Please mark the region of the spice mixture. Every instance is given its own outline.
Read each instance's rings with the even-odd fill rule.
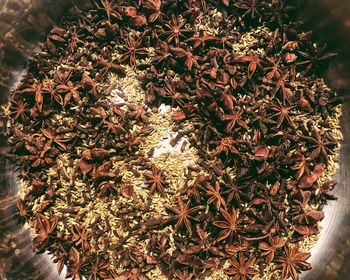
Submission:
[[[331,192],[336,184],[331,178],[336,173],[341,135],[339,125],[342,101],[321,77],[334,54],[326,52],[326,45],[314,43],[312,35],[295,16],[295,8],[283,0],[177,0],[95,0],[90,11],[79,11],[63,20],[61,25],[52,29],[41,49],[27,65],[27,72],[3,109],[9,141],[13,148],[11,155],[16,165],[21,186],[18,216],[34,233],[33,244],[38,253],[49,251],[60,272],[66,265],[67,276],[76,279],[233,279],[298,279],[300,272],[311,268],[307,260],[319,234],[324,204],[335,197]]]

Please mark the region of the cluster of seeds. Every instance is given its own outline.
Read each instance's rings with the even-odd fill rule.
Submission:
[[[295,8],[283,0],[176,0],[94,0],[92,9],[64,19],[61,26],[52,29],[41,49],[28,64],[26,73],[3,110],[12,156],[22,185],[18,202],[19,218],[34,231],[33,244],[38,253],[49,251],[60,272],[67,266],[67,277],[94,279],[236,279],[298,279],[300,271],[311,269],[307,259],[320,231],[319,222],[324,218],[323,205],[335,197],[331,192],[337,183],[330,178],[336,173],[341,137],[340,128],[341,98],[321,79],[328,62],[335,54],[326,52],[326,46],[314,43],[311,32],[306,32],[301,21],[295,18]]]

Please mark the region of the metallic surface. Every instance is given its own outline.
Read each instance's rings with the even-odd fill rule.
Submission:
[[[321,41],[327,42],[332,51],[338,52],[339,56],[331,65],[327,75],[329,83],[345,96],[342,121],[342,130],[344,134],[344,141],[342,145],[339,170],[334,179],[339,182],[334,193],[340,198],[325,207],[326,216],[322,224],[323,228],[320,239],[312,253],[311,262],[314,269],[303,274],[302,279],[313,280],[324,279],[350,280],[350,130],[350,6],[350,2],[346,0],[299,0],[299,14],[305,20],[308,27],[315,31],[315,36]],[[9,90],[15,85],[21,74],[24,64],[38,46],[38,42],[44,39],[47,32],[65,13],[77,13],[79,8],[84,8],[89,0],[0,0],[0,104],[6,102]],[[15,178],[14,169],[5,157],[7,148],[5,137],[0,136],[0,279],[60,279],[55,267],[46,255],[35,256],[32,252],[30,232],[19,225],[13,217],[16,212],[16,201],[17,183]],[[0,120],[0,131],[4,129]]]

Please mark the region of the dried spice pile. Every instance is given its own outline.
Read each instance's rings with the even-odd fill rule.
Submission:
[[[312,35],[295,16],[295,8],[282,0],[223,0],[219,1],[201,0],[153,0],[123,1],[95,0],[89,12],[76,11],[76,15],[65,18],[60,26],[52,29],[41,49],[28,64],[26,73],[4,108],[8,134],[21,185],[18,207],[21,220],[34,231],[33,244],[38,253],[48,251],[61,272],[66,264],[68,277],[94,279],[237,279],[298,279],[299,272],[312,268],[308,262],[310,248],[315,244],[324,214],[322,210],[327,201],[336,197],[331,192],[336,184],[331,178],[336,173],[341,135],[339,125],[342,99],[321,79],[329,61],[335,54],[327,53],[324,45],[313,43]]]

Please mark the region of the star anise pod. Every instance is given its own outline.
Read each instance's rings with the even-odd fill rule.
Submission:
[[[243,110],[240,110],[236,111],[232,111],[231,114],[227,114],[223,116],[223,119],[228,122],[226,126],[226,132],[230,132],[236,128],[236,127],[240,127],[243,128],[248,131],[249,130],[248,126],[245,121],[241,119],[242,113],[243,115]]]
[[[165,23],[164,25],[167,30],[162,33],[161,35],[166,37],[166,42],[168,43],[172,43],[170,42],[174,41],[176,46],[178,46],[180,42],[180,39],[182,39],[186,38],[186,33],[190,33],[192,31],[184,27],[186,22],[183,18],[178,18],[177,19],[175,15],[172,15],[172,17],[170,21]]]
[[[315,195],[317,199],[321,199],[323,201],[332,200],[336,200],[337,198],[332,192],[337,183],[336,181],[329,181],[319,186],[318,186],[315,192]]]
[[[194,65],[197,69],[199,66],[199,65],[197,61],[201,58],[198,56],[193,54],[193,51],[191,47],[188,47],[185,49],[179,47],[175,47],[171,49],[176,53],[176,58],[183,59],[185,60],[185,64],[188,70],[192,70],[192,69]]]
[[[90,250],[90,246],[88,240],[88,236],[89,234],[86,229],[82,229],[77,226],[75,226],[73,230],[72,228],[73,237],[76,245],[81,245],[84,251],[88,252]]]
[[[225,210],[226,208],[226,203],[222,196],[221,195],[221,189],[220,184],[217,180],[215,183],[215,189],[211,184],[207,184],[206,187],[206,195],[209,195],[208,204],[214,203],[215,201],[215,207],[218,211],[222,206]]]
[[[71,247],[69,254],[69,265],[67,271],[67,277],[70,277],[75,280],[80,280],[84,279],[82,277],[81,267],[82,265],[79,251],[74,247]]]
[[[42,89],[44,94],[49,94],[50,96],[50,100],[51,104],[55,101],[62,106],[64,105],[64,101],[61,93],[60,92],[56,90],[56,84],[54,80],[46,78],[43,82],[43,89]]]
[[[112,18],[113,19],[121,20],[123,18],[119,10],[119,5],[113,0],[94,0],[93,2],[98,9],[103,11],[106,13],[108,21],[111,22]]]
[[[41,83],[37,81],[30,86],[27,86],[27,87],[21,90],[17,90],[16,93],[20,95],[34,95],[35,102],[38,109],[40,113],[43,111],[44,99],[42,89],[42,83]]]
[[[309,166],[306,159],[304,155],[300,154],[295,154],[296,160],[294,164],[291,168],[294,170],[297,170],[296,177],[297,181],[298,180],[306,173],[307,175],[310,171]]]
[[[234,155],[232,154],[239,155],[240,155],[240,153],[237,149],[236,147],[239,145],[239,141],[233,139],[233,137],[229,136],[228,137],[224,137],[220,140],[218,140],[216,141],[217,145],[213,153],[214,156],[219,156],[223,154],[227,156],[228,157]]]
[[[163,18],[163,14],[161,11],[162,1],[160,0],[142,0],[144,8],[150,11],[151,14],[149,16],[149,22],[151,23],[156,21],[159,20],[161,21]]]
[[[261,63],[260,58],[254,55],[246,55],[248,56],[241,57],[237,57],[235,60],[235,61],[240,62],[249,62],[248,68],[247,71],[247,75],[248,79],[252,79],[253,76],[256,71],[258,66],[261,68]]]
[[[88,279],[96,280],[101,278],[104,279],[108,279],[112,278],[112,276],[108,269],[110,265],[109,262],[98,257],[97,256],[94,260],[92,259],[90,260],[91,268],[88,273],[90,273],[91,277]]]
[[[129,60],[130,65],[133,66],[136,64],[137,56],[141,55],[145,55],[148,53],[147,49],[143,48],[140,47],[140,46],[142,42],[142,38],[138,38],[135,42],[131,37],[128,36],[125,40],[126,40],[126,44],[121,46],[121,56],[120,60],[123,61]]]
[[[170,65],[174,65],[176,62],[174,58],[173,59],[173,55],[170,51],[170,47],[167,42],[165,42],[161,40],[160,39],[157,43],[157,47],[155,49],[156,54],[153,59],[153,60],[157,65],[158,66],[163,66],[166,68],[170,66]]]
[[[155,192],[156,191],[161,194],[164,195],[165,193],[164,189],[165,181],[164,176],[161,171],[158,170],[154,164],[152,164],[152,172],[148,172],[144,173],[144,177],[146,178],[146,185],[147,183],[150,187],[150,193],[152,196]]]
[[[326,165],[328,165],[328,156],[334,154],[333,148],[337,145],[337,143],[335,139],[333,139],[329,133],[325,133],[325,134],[321,136],[321,135],[317,129],[312,130],[312,136],[304,136],[302,137],[312,144],[309,147],[311,151],[310,156],[310,160],[313,160],[319,157],[321,157],[321,158]]]
[[[242,204],[241,203],[242,199],[247,199],[248,197],[246,193],[243,190],[247,189],[247,186],[243,185],[239,185],[233,182],[232,178],[226,172],[223,176],[224,181],[224,185],[225,191],[224,189],[223,194],[227,195],[226,199],[228,204],[232,202],[235,206],[239,207],[238,206]]]
[[[40,213],[36,213],[36,217],[35,228],[38,233],[36,237],[34,238],[33,243],[36,249],[39,251],[43,250],[48,242],[49,239],[52,233],[56,227],[58,221],[56,217],[54,216],[49,220],[46,216]]]
[[[258,270],[254,268],[255,262],[255,257],[252,256],[251,255],[247,261],[244,255],[241,251],[238,255],[238,260],[236,259],[230,259],[230,262],[232,267],[225,270],[225,273],[231,276],[233,276],[233,279],[238,280],[246,280],[253,276],[258,274],[259,272]]]
[[[10,103],[9,112],[10,110],[10,116],[14,121],[19,120],[23,123],[25,123],[27,120],[27,115],[29,112],[28,108],[28,104],[24,103],[22,100],[16,100],[18,101],[12,100]]]
[[[285,123],[292,127],[294,127],[297,125],[293,122],[292,115],[293,117],[293,113],[292,111],[293,107],[289,107],[283,106],[279,100],[277,100],[277,105],[274,104],[267,107],[274,112],[270,117],[269,115],[269,119],[273,120],[277,124],[276,128],[279,128]]]
[[[63,105],[65,106],[72,100],[73,100],[75,104],[80,104],[81,100],[81,94],[79,90],[82,88],[81,84],[77,83],[76,84],[71,81],[68,81],[65,85],[61,84],[56,87],[56,89],[57,93],[61,94],[65,94],[65,96],[63,100]]]
[[[206,258],[208,258],[209,254],[209,253],[216,256],[223,255],[220,251],[216,245],[216,241],[211,238],[210,239],[210,234],[203,229],[201,227],[198,223],[196,226],[196,230],[198,237],[198,238],[194,240],[195,245],[192,245],[187,248],[184,252],[186,254],[197,254],[200,252],[205,253]]]
[[[225,209],[220,209],[220,211],[225,220],[223,221],[215,221],[214,220],[213,225],[221,229],[220,233],[219,234],[218,241],[225,240],[223,239],[229,238],[231,241],[233,237],[237,232],[239,230],[241,219],[238,218],[238,214],[236,210],[232,207],[232,214],[228,213]]]
[[[102,60],[95,62],[93,66],[100,70],[96,78],[99,79],[103,78],[106,74],[110,71],[114,72],[121,76],[125,76],[126,74],[124,67],[118,64],[117,64],[113,61],[107,61]]]
[[[174,275],[175,279],[178,280],[191,280],[195,279],[195,277],[193,273],[188,271],[187,269],[183,270],[181,270],[177,269]]]
[[[307,270],[311,269],[311,265],[305,261],[310,257],[310,253],[306,253],[302,252],[299,251],[299,246],[295,244],[292,248],[291,246],[286,244],[283,249],[284,249],[283,252],[280,257],[279,257],[275,260],[282,269],[282,279],[287,279],[291,277],[295,280],[299,279],[299,275],[302,270]]]
[[[335,53],[326,53],[327,44],[322,46],[318,46],[315,48],[311,48],[311,52],[298,51],[298,52],[301,56],[303,60],[300,62],[298,62],[298,65],[301,65],[305,67],[305,68],[302,73],[302,75],[305,75],[313,69],[318,70],[320,70],[320,66],[325,62],[329,61],[329,60],[338,55]]]
[[[201,207],[203,206],[196,206],[192,208],[190,208],[190,201],[188,201],[185,205],[181,197],[179,195],[178,200],[178,205],[176,208],[167,206],[167,209],[174,213],[175,215],[169,218],[170,221],[174,220],[178,220],[175,226],[175,230],[177,231],[183,226],[185,226],[190,235],[192,235],[192,227],[191,220],[196,220],[194,221],[198,220],[192,216],[203,208]]]
[[[21,218],[26,218],[31,214],[31,210],[30,209],[25,203],[22,199],[18,199],[17,202],[18,216]]]
[[[205,47],[207,42],[219,41],[220,39],[221,38],[211,35],[205,35],[203,36],[195,36],[187,39],[185,42],[194,42],[193,48],[196,49],[200,47],[200,46]]]
[[[67,146],[64,144],[72,140],[74,136],[72,135],[64,134],[66,135],[57,135],[52,131],[51,130],[42,128],[41,130],[43,134],[47,139],[48,137],[48,141],[43,149],[43,153],[46,153],[47,150],[51,149],[52,145],[52,143],[55,143],[56,144],[64,150],[67,150]]]
[[[263,68],[263,70],[266,74],[265,77],[267,81],[271,81],[274,78],[278,79],[280,76],[282,72],[280,62],[281,64],[281,58],[278,59],[274,58],[266,57],[266,62],[268,66]]]
[[[263,242],[259,243],[259,249],[265,251],[261,253],[262,256],[266,256],[268,262],[270,262],[274,259],[275,253],[278,250],[284,246],[286,242],[286,239],[282,238],[269,236],[268,241],[269,242]]]

